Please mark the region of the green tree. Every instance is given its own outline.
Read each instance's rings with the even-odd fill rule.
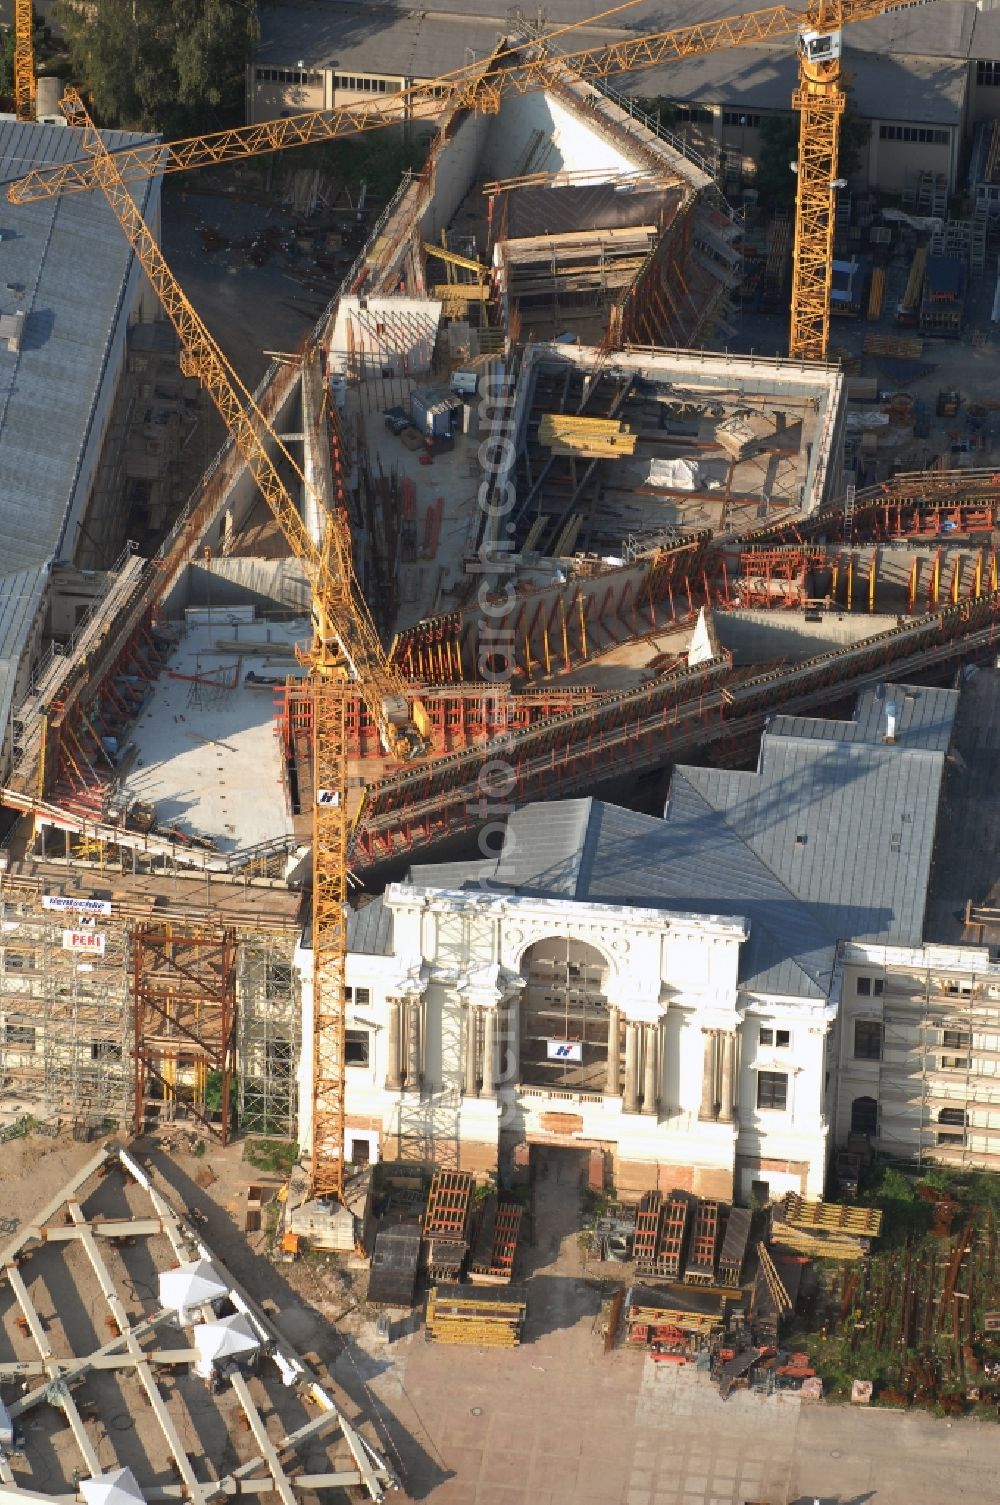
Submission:
[[[12,97],[14,92],[14,32],[13,25],[0,30],[0,96],[7,98]]]
[[[763,205],[772,208],[791,208],[795,195],[795,178],[790,165],[797,156],[798,124],[797,116],[790,114],[778,114],[762,117],[760,128],[761,145],[754,182]]]
[[[861,116],[854,105],[853,99],[848,95],[845,110],[842,116],[839,141],[839,175],[848,180],[861,166],[863,148],[867,145],[870,136],[871,124]]]
[[[127,129],[160,130],[170,137],[211,128],[241,118],[245,70],[256,33],[256,9],[251,0],[104,0],[84,6],[77,0],[59,0],[56,21],[65,38],[74,75],[102,125]]]

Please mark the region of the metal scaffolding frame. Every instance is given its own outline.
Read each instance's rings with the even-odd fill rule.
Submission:
[[[232,1126],[232,1091],[236,1069],[236,934],[232,928],[189,927],[168,922],[136,925],[132,935],[134,1027],[134,1133],[142,1133],[150,1108],[170,1115],[181,1103],[226,1145]],[[160,1089],[155,1097],[151,1090],[154,1084]]]
[[[245,939],[238,947],[237,986],[238,1029],[237,1062],[240,1125],[246,1134],[293,1139],[297,1130],[297,1069],[301,1048],[301,1011],[300,986],[288,937],[266,936]]]
[[[126,1117],[131,1091],[129,1062],[132,1044],[127,935],[122,926],[84,922],[79,915],[52,913],[41,908],[35,895],[7,882],[0,886],[0,1100],[7,1096],[22,1113],[42,1121],[68,1118],[79,1133],[93,1132]]]

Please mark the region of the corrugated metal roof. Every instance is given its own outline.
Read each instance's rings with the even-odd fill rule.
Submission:
[[[110,208],[99,194],[76,194],[24,206],[7,205],[0,229],[0,314],[24,309],[27,316],[19,352],[0,342],[0,530],[4,568],[14,570],[40,565],[54,557],[71,557],[75,540],[62,536],[73,507],[81,463],[87,446],[111,338],[121,313],[133,255]],[[9,121],[0,121],[0,183],[10,182],[34,165],[75,160],[81,155],[78,132],[65,128]],[[103,138],[112,149],[154,139],[123,132],[105,132]],[[148,214],[148,200],[160,187],[147,181],[136,195]]]
[[[481,858],[474,861],[413,866],[408,879],[416,887],[512,889],[520,893],[575,897],[593,800],[585,798],[532,804],[515,811],[508,822],[502,853],[498,858]]]
[[[347,917],[347,949],[349,953],[375,955],[390,955],[392,951],[393,928],[391,911],[380,896],[356,910],[349,907]]]

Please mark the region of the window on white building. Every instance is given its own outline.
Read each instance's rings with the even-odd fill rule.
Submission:
[[[761,1045],[772,1046],[779,1048],[790,1048],[790,1030],[776,1029],[762,1025],[759,1032],[759,1040]]]
[[[750,128],[758,128],[761,123],[761,114],[726,110],[724,114],[724,124],[731,127]]]
[[[787,1096],[788,1078],[786,1074],[781,1072],[762,1071],[758,1073],[757,1088],[757,1108],[762,1109],[782,1111],[787,1110]]]
[[[854,1059],[876,1061],[881,1059],[883,1040],[883,1027],[881,1022],[876,1020],[859,1019],[855,1021],[854,1040]]]
[[[856,992],[858,996],[869,997],[873,996],[878,997],[884,995],[884,980],[860,976],[856,980]]]
[[[941,1056],[941,1070],[967,1070],[971,1063],[971,1035],[965,1031],[945,1028],[942,1032],[942,1047],[946,1053]]]
[[[367,1067],[370,1063],[370,1031],[361,1029],[346,1029],[345,1064],[349,1066]]]
[[[366,987],[345,987],[345,994],[346,1002],[360,1007],[366,1007],[370,1005],[371,998],[370,989]]]
[[[950,137],[948,130],[898,125],[881,125],[879,134],[881,140],[891,140],[922,144],[949,145]]]
[[[965,1130],[967,1123],[967,1114],[964,1109],[952,1108],[945,1108],[938,1111],[938,1124],[943,1126],[936,1135],[936,1141],[939,1146],[961,1146],[965,1144]]]
[[[1000,86],[1000,62],[993,60],[979,60],[976,64],[976,84],[982,86]]]

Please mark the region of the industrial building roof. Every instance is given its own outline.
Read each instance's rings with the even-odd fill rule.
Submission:
[[[721,105],[731,109],[764,110],[791,109],[792,94],[799,80],[795,47],[788,43],[718,52],[630,75],[615,82],[618,88],[630,95],[646,94],[683,102]],[[900,52],[874,54],[847,43],[844,48],[844,67],[850,79],[850,96],[859,113],[867,119],[946,125],[961,122],[966,90],[967,63]]]
[[[376,5],[357,0],[316,0],[263,9],[257,62],[284,66],[333,67],[348,74],[371,72],[415,79],[432,78],[486,56],[510,30],[509,11],[495,0],[436,0],[432,10],[415,9],[407,0],[381,0]],[[845,34],[846,65],[857,107],[867,118],[950,124],[961,117],[968,59],[1000,57],[1000,15],[979,11],[972,0],[939,0],[931,6],[911,6],[849,27]],[[756,108],[788,108],[797,73],[794,45],[780,42],[773,47],[732,49],[612,80],[626,93]],[[601,45],[637,31],[652,32],[740,13],[732,0],[698,0],[694,5],[641,0],[602,22],[559,36],[553,45],[565,52]],[[548,30],[581,20],[578,0],[550,0],[543,9]]]
[[[741,956],[740,985],[749,992],[820,999],[828,994],[838,941],[850,939],[905,945],[920,945],[941,781],[958,699],[957,692],[887,684],[862,694],[852,722],[776,716],[764,736],[756,772],[677,767],[664,820],[587,799],[528,806],[511,816],[505,850],[496,861],[415,866],[409,880],[419,888],[472,888],[704,914],[735,914],[750,920],[750,936]],[[896,742],[884,741],[888,703],[897,705]]]
[[[0,226],[0,317],[26,313],[17,350],[0,337],[0,717],[7,720],[18,662],[44,591],[49,562],[72,551],[75,540],[64,536],[83,477],[84,460],[97,414],[97,401],[114,326],[121,315],[132,254],[110,209],[99,195],[74,195],[15,208],[7,204]],[[74,160],[81,155],[78,134],[65,128],[0,120],[0,181],[8,182],[36,164]],[[108,131],[103,138],[113,148],[153,138]],[[147,183],[142,188],[144,206],[160,186]]]

